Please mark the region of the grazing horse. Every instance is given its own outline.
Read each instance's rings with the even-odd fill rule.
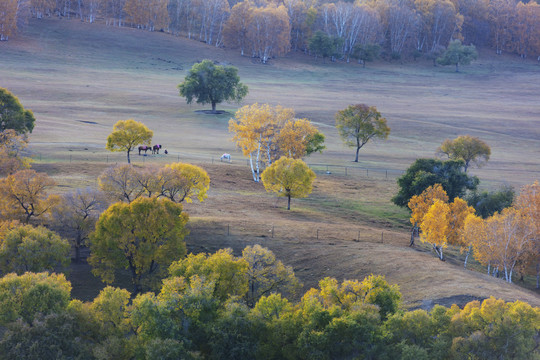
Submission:
[[[154,145],[152,149],[152,154],[159,154],[159,150],[163,147],[162,146],[161,144],[156,144],[158,145]]]
[[[231,155],[227,153],[224,153],[220,158],[221,163],[224,160],[228,160],[226,161],[231,162]]]
[[[144,151],[145,155],[146,154],[148,150],[152,150],[153,149],[149,146],[143,145],[138,147],[139,155],[141,155],[141,151]]]

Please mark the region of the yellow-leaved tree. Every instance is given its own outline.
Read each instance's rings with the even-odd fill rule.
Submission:
[[[264,158],[268,167],[276,160],[283,156],[299,159],[314,152],[323,150],[324,135],[306,119],[295,119],[294,109],[284,108],[278,105],[274,107],[267,104],[256,104],[243,107],[236,112],[235,119],[229,120],[229,132],[234,133],[233,140],[237,146],[242,149],[244,155],[250,157],[251,168],[254,181],[259,182],[259,161]]]
[[[158,284],[172,262],[181,258],[186,255],[186,248],[183,240],[188,232],[185,226],[188,220],[188,215],[182,211],[182,205],[166,199],[141,197],[130,203],[116,203],[109,207],[100,217],[96,224],[96,230],[91,236],[91,255],[88,259],[89,264],[93,267],[92,273],[107,283],[114,282],[116,270],[124,268],[130,271],[135,294],[145,289],[152,289]]]
[[[436,199],[440,200],[446,203],[449,199],[445,190],[443,189],[441,184],[435,184],[427,188],[419,195],[414,195],[409,201],[408,206],[411,211],[411,216],[410,221],[412,225],[410,246],[414,246],[414,240],[415,234],[418,235],[419,225],[422,222],[423,218]]]
[[[207,196],[207,192],[209,188],[210,180],[207,172],[199,166],[183,163],[174,163],[167,165],[161,169],[158,176],[160,177],[161,193],[158,195],[166,197],[173,201],[178,202],[185,201],[190,204],[195,197],[201,203]]]
[[[132,119],[121,120],[116,123],[113,128],[113,132],[108,136],[106,148],[110,151],[126,151],[128,163],[130,163],[130,152],[134,150],[136,145],[146,145],[150,147],[153,135],[153,131],[149,130],[143,123],[137,122]]]
[[[283,157],[263,171],[262,178],[263,184],[268,192],[274,192],[283,197],[288,197],[287,210],[290,210],[290,202],[291,198],[303,198],[310,194],[312,190],[312,185],[316,175],[302,160]]]
[[[0,176],[5,176],[13,173],[18,170],[21,170],[30,166],[30,159],[25,157],[21,156],[21,151],[25,149],[28,143],[28,137],[24,134],[18,134],[14,129],[5,129],[4,131],[0,131]]]
[[[29,169],[18,171],[11,175],[0,180],[0,216],[2,220],[21,220],[27,224],[31,218],[39,217],[48,212],[58,203],[59,199],[58,195],[48,195],[46,191],[55,185],[55,181],[46,174]]]
[[[447,247],[448,241],[448,233],[450,209],[449,205],[436,198],[423,218],[420,225],[422,232],[420,238],[422,242],[427,242],[432,244],[433,248],[440,260],[444,260],[443,249]]]
[[[468,205],[466,201],[458,197],[456,197],[453,202],[449,204],[450,208],[447,240],[449,244],[460,247],[460,253],[463,253],[466,249],[466,256],[464,262],[464,267],[466,268],[472,245],[463,235],[463,231],[466,218],[470,215],[475,214],[475,209]]]
[[[491,149],[485,142],[476,137],[466,135],[464,136],[460,136],[454,140],[446,139],[438,149],[438,153],[447,155],[450,159],[457,160],[462,160],[465,162],[464,171],[466,172],[471,162],[474,162],[479,168],[488,161],[491,154]]]
[[[486,219],[471,216],[467,217],[465,224],[464,235],[472,243],[474,251],[474,257],[484,265],[488,266],[488,272],[492,266],[495,273],[499,271],[504,271],[504,276],[506,281],[511,283],[513,273],[517,265],[528,257],[529,253],[535,249],[534,231],[535,227],[534,222],[530,214],[525,213],[514,207],[504,209],[501,213],[496,213],[492,216]]]

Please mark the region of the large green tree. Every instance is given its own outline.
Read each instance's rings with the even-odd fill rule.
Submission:
[[[415,195],[419,195],[430,186],[440,183],[446,192],[450,201],[457,197],[463,197],[466,190],[475,190],[479,182],[478,178],[474,176],[469,176],[463,171],[464,163],[462,160],[453,160],[443,161],[436,159],[417,159],[397,181],[399,188],[398,193],[391,200],[398,206],[406,207],[410,199]]]
[[[16,96],[15,96],[5,88],[0,88],[0,131],[3,131],[7,129],[12,129],[21,134],[33,131],[35,119],[31,110],[25,110]]]
[[[183,240],[187,233],[185,226],[188,220],[187,214],[182,212],[182,206],[167,199],[148,198],[142,197],[130,203],[116,203],[109,207],[100,217],[96,224],[96,229],[91,238],[90,246],[92,255],[88,258],[88,262],[93,266],[92,272],[108,284],[114,281],[116,270],[124,268],[130,271],[135,293],[139,292],[144,288],[152,288],[159,280],[161,275],[166,274],[167,268],[173,261],[182,258],[186,253],[186,248]]]
[[[134,150],[136,145],[143,145],[150,146],[153,135],[153,131],[149,130],[143,123],[137,122],[132,119],[121,120],[116,123],[113,128],[113,132],[108,136],[106,148],[110,151],[126,151],[128,163],[130,163],[130,152]]]
[[[390,129],[387,125],[386,119],[377,111],[376,107],[363,104],[349,105],[346,109],[338,111],[335,116],[336,126],[343,141],[350,147],[356,147],[356,156],[354,162],[358,162],[358,155],[359,151],[366,143],[372,139],[386,139],[390,133]]]
[[[462,44],[460,40],[451,41],[446,50],[441,57],[437,58],[437,63],[444,65],[455,65],[456,70],[454,71],[459,72],[459,65],[467,65],[471,63],[471,61],[476,60],[478,56],[478,54],[474,45],[467,46]]]
[[[265,187],[268,192],[275,192],[281,197],[287,197],[288,201],[287,210],[290,210],[290,202],[291,198],[303,198],[310,194],[312,190],[312,185],[316,175],[301,159],[294,159],[282,157],[265,170],[262,175],[262,180]]]
[[[186,98],[188,105],[194,100],[202,105],[211,104],[212,108],[212,112],[216,112],[216,105],[224,101],[232,101],[239,102],[248,94],[248,87],[240,82],[240,78],[236,67],[230,66],[215,65],[211,60],[203,60],[202,62],[194,64],[182,83],[178,85],[180,95]]]

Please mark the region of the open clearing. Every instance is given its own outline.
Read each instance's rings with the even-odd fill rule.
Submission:
[[[274,60],[268,65],[262,65],[236,53],[165,34],[58,20],[32,20],[23,34],[0,44],[0,84],[18,96],[24,106],[33,110],[38,121],[31,137],[31,150],[36,159],[35,168],[53,175],[59,184],[58,191],[96,185],[96,176],[111,163],[125,161],[125,154],[109,154],[103,147],[115,121],[130,118],[141,121],[154,130],[154,142],[164,144],[170,156],[134,156],[136,164],[186,161],[201,165],[208,171],[212,180],[208,199],[203,203],[185,204],[191,219],[191,235],[186,239],[192,251],[210,251],[229,246],[238,253],[247,245],[258,243],[269,248],[287,264],[292,266],[307,288],[314,286],[324,275],[344,279],[362,278],[371,273],[384,274],[391,283],[399,283],[407,307],[457,302],[494,295],[508,300],[521,299],[539,307],[540,294],[462,268],[458,255],[451,255],[448,262],[440,262],[421,245],[416,249],[408,249],[407,212],[388,203],[396,190],[395,173],[405,169],[418,157],[432,157],[442,140],[464,134],[479,136],[492,147],[492,158],[485,168],[471,170],[489,189],[503,182],[518,186],[536,181],[540,170],[540,67],[532,61],[525,62],[512,58],[484,58],[457,75],[452,68],[433,67],[428,64],[369,63],[366,70],[355,64],[325,63],[300,54]],[[308,199],[293,200],[291,212],[284,210],[285,200],[266,194],[262,185],[253,182],[245,162],[230,140],[226,125],[238,106],[225,104],[218,107],[228,112],[218,116],[195,112],[205,107],[185,105],[176,88],[194,61],[206,58],[237,66],[243,83],[249,86],[250,92],[244,103],[265,102],[295,108],[298,117],[306,117],[315,122],[326,136],[327,151],[307,158],[308,163],[352,167],[353,151],[343,146],[333,125],[335,112],[353,103],[376,105],[393,129],[388,142],[368,144],[360,153],[360,167],[372,169],[370,173],[327,174],[319,172],[314,192]],[[73,270],[74,295],[86,298],[95,295],[96,288],[85,294],[88,284],[77,268]],[[213,163],[224,151],[233,154],[233,164]],[[385,170],[391,170],[387,180]]]

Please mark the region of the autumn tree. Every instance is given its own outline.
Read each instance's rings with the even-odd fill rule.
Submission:
[[[492,266],[504,271],[505,281],[512,283],[512,276],[518,262],[526,258],[530,251],[534,250],[534,222],[529,214],[524,213],[513,207],[504,209],[501,213],[496,213],[491,217],[484,220],[479,218],[472,217],[468,217],[465,224],[465,235],[473,246],[475,259],[485,265]]]
[[[168,0],[149,0],[145,1],[137,0],[126,0],[123,10],[133,23],[139,27],[151,31],[158,30],[166,27],[169,22],[169,16],[167,10]]]
[[[462,44],[460,40],[451,41],[446,50],[441,57],[437,58],[437,63],[444,65],[455,65],[456,69],[455,71],[459,73],[459,65],[467,65],[471,63],[471,61],[476,60],[478,56],[478,54],[474,45],[467,46]]]
[[[88,188],[83,190],[79,189],[62,195],[57,206],[53,209],[52,214],[54,221],[56,230],[70,240],[71,244],[75,251],[75,261],[79,263],[81,247],[87,244],[91,232],[95,229],[95,225],[100,213],[106,206],[106,201],[102,193],[92,189]]]
[[[273,252],[258,245],[248,246],[242,251],[242,259],[246,261],[248,265],[247,273],[248,283],[248,290],[245,299],[248,306],[253,307],[260,297],[269,295],[273,293],[282,292],[293,294],[298,290],[301,285],[294,273],[292,267],[286,266],[279,260],[277,260]]]
[[[241,83],[238,74],[238,68],[231,66],[216,65],[210,60],[203,60],[202,62],[194,64],[184,80],[178,87],[181,96],[186,98],[188,104],[191,104],[194,99],[202,105],[211,104],[213,113],[216,113],[216,105],[224,101],[231,102],[229,101],[239,102],[247,95],[248,91],[247,86]]]
[[[235,113],[235,119],[229,120],[229,132],[233,133],[233,140],[242,151],[245,156],[249,156],[253,178],[257,183],[259,180],[259,162],[262,157],[266,157],[267,167],[275,160],[277,153],[277,143],[276,139],[280,131],[287,122],[294,120],[294,110],[279,106],[273,107],[267,104],[256,104],[242,107]]]
[[[529,250],[526,255],[526,258],[521,261],[519,265],[523,270],[531,267],[535,269],[536,273],[536,289],[540,288],[540,185],[538,181],[521,188],[520,193],[516,200],[515,205],[518,210],[527,217],[531,219],[530,225],[532,226],[532,242]]]
[[[195,197],[201,203],[207,196],[207,192],[209,188],[210,179],[206,171],[199,166],[183,163],[175,163],[166,165],[159,173],[161,184],[161,191],[160,195],[166,197],[171,200],[177,202],[185,201],[190,204]]]
[[[241,297],[245,296],[248,291],[248,278],[247,274],[248,268],[248,264],[246,260],[242,258],[238,258],[233,255],[231,249],[222,249],[212,254],[198,253],[200,254],[189,254],[186,258],[173,262],[169,268],[169,275],[175,277],[184,277],[189,284],[193,276],[203,277],[208,281],[214,282],[214,291],[213,296],[222,301],[226,300],[231,296],[237,296]]]
[[[258,57],[264,65],[272,56],[281,56],[288,52],[290,48],[290,30],[291,32],[289,17],[286,7],[282,5],[278,6],[272,3],[264,7],[260,7],[253,9],[250,23],[248,27],[247,37],[249,42],[253,57]]]
[[[187,214],[182,212],[182,206],[167,199],[147,198],[141,197],[129,204],[121,203],[114,204],[102,214],[96,224],[96,230],[91,236],[91,256],[87,259],[93,268],[92,272],[108,284],[115,280],[115,270],[124,268],[130,271],[135,294],[146,288],[152,288],[160,278],[167,270],[172,261],[183,257],[186,252],[185,244],[183,240],[187,233],[185,228],[188,218]]]
[[[450,159],[457,160],[464,160],[464,171],[466,172],[471,162],[475,163],[479,168],[488,161],[491,154],[491,149],[485,142],[476,137],[466,135],[464,136],[460,136],[454,140],[446,139],[438,149],[439,153],[447,155]]]
[[[287,210],[290,210],[290,202],[291,198],[303,198],[310,194],[312,190],[312,185],[316,175],[302,160],[282,157],[263,172],[262,177],[263,184],[268,192],[274,192],[283,197],[287,197]]]
[[[323,144],[325,138],[323,134],[319,132],[317,128],[307,119],[296,119],[292,120],[288,120],[279,131],[276,141],[276,144],[278,156],[284,156],[295,159],[299,159],[314,152],[321,152],[326,148]]]
[[[358,162],[358,155],[359,151],[366,143],[372,139],[387,139],[391,129],[387,126],[387,122],[377,110],[374,106],[370,107],[364,104],[351,105],[343,110],[338,111],[335,116],[336,122],[336,126],[342,139],[348,146],[356,148],[356,156],[354,162]]]
[[[511,30],[513,37],[516,52],[523,58],[525,58],[531,54],[540,54],[540,42],[539,38],[540,34],[540,26],[538,23],[540,16],[540,4],[534,1],[527,2],[527,3],[521,1],[517,3],[516,9],[511,26]]]
[[[45,272],[39,273],[27,272],[21,275],[10,273],[0,278],[0,324],[5,325],[20,318],[27,322],[31,322],[35,315],[39,313],[45,315],[62,312],[66,309],[69,303],[71,289],[71,285],[66,279],[64,274],[50,274]]]
[[[153,131],[149,130],[145,125],[132,119],[121,120],[116,123],[113,128],[113,132],[108,136],[106,148],[110,151],[115,151],[119,152],[126,151],[128,163],[130,163],[130,152],[134,150],[137,145],[146,145],[150,147],[153,135]]]
[[[31,133],[34,127],[35,118],[31,110],[24,109],[16,96],[15,96],[5,88],[0,88],[0,132],[9,129],[15,130],[17,133],[22,134],[30,132]]]
[[[414,238],[415,234],[418,234],[419,226],[435,200],[439,200],[445,203],[448,203],[448,196],[440,184],[435,184],[428,187],[419,195],[413,195],[407,205],[411,211],[410,221],[413,226],[411,233],[411,241],[409,246],[414,246]]]
[[[234,5],[231,10],[230,15],[223,28],[223,33],[225,46],[232,48],[239,48],[242,56],[247,48],[248,44],[247,34],[249,25],[251,21],[252,11],[253,11],[251,1],[243,1]]]
[[[25,224],[29,222],[32,217],[36,218],[50,211],[58,203],[58,196],[54,195],[47,195],[48,189],[55,185],[54,180],[44,173],[39,173],[33,170],[28,169],[21,170],[0,180],[0,213],[3,219],[21,219]]]
[[[58,272],[65,271],[70,261],[70,246],[68,241],[62,238],[55,233],[43,227],[34,227],[30,225],[16,227],[7,232],[4,237],[0,238],[0,269],[4,274],[14,272],[20,275],[26,272],[41,272],[45,271],[54,272]]]
[[[138,181],[137,169],[130,164],[124,164],[112,166],[103,171],[98,178],[98,183],[100,188],[108,198],[114,202],[117,201],[125,201],[129,203],[133,201],[144,193],[145,190]]]
[[[16,32],[17,28],[17,20],[18,0],[5,0],[0,3],[0,41],[7,41],[12,34]]]
[[[414,195],[419,195],[427,188],[435,184],[441,184],[446,193],[451,201],[456,197],[463,197],[466,190],[475,190],[479,182],[478,178],[474,176],[470,177],[463,171],[464,163],[462,160],[453,160],[443,161],[436,159],[417,159],[397,181],[399,188],[398,193],[392,198],[392,202],[399,206],[405,207]]]
[[[28,137],[24,134],[18,134],[14,129],[7,129],[0,132],[0,176],[6,176],[20,170],[30,167],[30,161],[28,158],[21,156],[21,151],[25,149],[28,143]]]

